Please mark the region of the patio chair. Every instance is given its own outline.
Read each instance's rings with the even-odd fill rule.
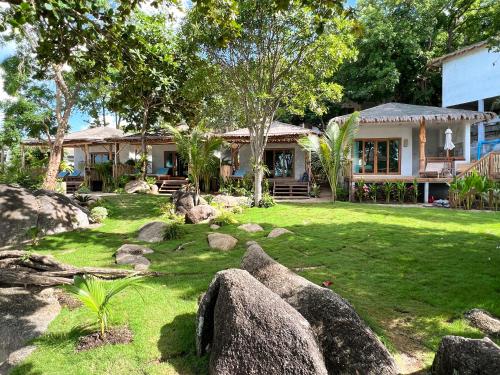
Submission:
[[[446,162],[427,162],[425,169],[425,171],[420,173],[422,177],[435,177],[440,178],[443,174],[445,172],[446,166]]]
[[[233,173],[232,177],[237,178],[243,178],[245,176],[246,172],[246,170],[241,168],[237,170]]]
[[[73,172],[66,176],[67,177],[69,178],[80,177],[81,173],[81,171],[77,169],[74,169]]]
[[[61,171],[57,174],[57,178],[60,179],[64,179],[69,173],[68,171]]]

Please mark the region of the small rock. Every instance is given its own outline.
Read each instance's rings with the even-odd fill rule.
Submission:
[[[159,193],[159,189],[157,185],[155,184],[154,184],[150,186],[150,191],[147,193],[154,195],[158,195]]]
[[[247,223],[247,224],[240,225],[238,228],[247,232],[252,233],[263,231],[263,229],[260,225],[251,223]]]
[[[125,186],[124,189],[126,193],[131,193],[148,192],[151,190],[149,185],[144,181],[140,180],[131,180],[133,181],[129,181]]]
[[[217,212],[212,206],[208,205],[198,205],[188,210],[185,215],[186,223],[191,224],[197,224],[207,220],[209,220],[215,217]]]
[[[292,232],[287,229],[283,228],[274,228],[268,235],[267,237],[269,238],[273,238],[278,237],[284,234],[289,233],[294,233]]]
[[[138,235],[138,239],[142,241],[153,243],[154,242],[159,242],[163,241],[167,225],[165,222],[161,222],[155,221],[157,222],[151,222],[146,224],[139,229]]]
[[[476,374],[489,375],[498,375],[500,367],[500,347],[488,338],[480,339],[472,339],[456,336],[445,336],[442,340],[433,362],[432,367],[432,374],[437,375],[447,375],[451,374],[470,375]]]
[[[229,235],[220,233],[209,233],[208,238],[209,246],[213,249],[215,249],[223,251],[227,251],[233,249],[236,245],[238,241],[237,239]]]
[[[226,195],[217,195],[213,197],[212,202],[222,206],[226,208],[241,207],[250,207],[251,203],[251,199],[247,197],[238,197]]]
[[[150,262],[148,259],[141,255],[134,255],[122,253],[121,255],[117,255],[116,259],[116,263],[119,264],[129,264],[135,266],[141,265],[147,267],[145,268],[149,268]]]
[[[219,225],[215,224],[211,224],[210,227],[210,229],[214,230],[218,230],[220,227]]]
[[[475,308],[465,313],[464,315],[466,319],[471,325],[477,328],[486,334],[492,337],[496,338],[500,338],[500,320],[494,317],[485,310]]]
[[[121,253],[125,253],[135,255],[139,255],[150,254],[154,252],[153,250],[147,247],[141,245],[131,244],[124,244],[116,251],[116,255],[120,254]]]

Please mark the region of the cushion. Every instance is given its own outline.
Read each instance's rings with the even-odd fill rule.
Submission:
[[[243,169],[240,169],[236,170],[233,174],[234,177],[244,177],[246,173],[247,172]]]

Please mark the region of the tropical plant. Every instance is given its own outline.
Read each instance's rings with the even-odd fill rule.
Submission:
[[[101,338],[103,338],[110,325],[111,309],[110,302],[112,298],[128,287],[138,287],[144,279],[140,276],[132,276],[113,281],[105,281],[97,278],[91,275],[74,276],[73,285],[62,286],[65,290],[74,295],[94,314],[98,325]]]
[[[354,112],[341,127],[331,120],[324,134],[320,137],[314,134],[312,134],[306,137],[299,139],[298,144],[305,150],[313,153],[317,155],[329,182],[332,194],[332,199],[334,203],[337,198],[336,190],[343,178],[342,173],[349,157],[354,137],[357,132],[359,123],[359,112]]]
[[[399,203],[404,203],[405,199],[406,191],[406,183],[401,181],[402,182],[396,182],[395,185],[397,193],[397,195]]]
[[[389,203],[394,190],[395,190],[395,186],[393,182],[386,181],[383,185],[383,187],[386,203]]]
[[[164,235],[164,240],[170,240],[177,239],[181,238],[184,234],[185,233],[183,225],[178,219],[170,221],[167,225],[166,224]]]
[[[93,221],[97,223],[101,223],[107,218],[108,214],[107,208],[100,206],[92,208],[92,209],[90,213],[90,216]]]
[[[376,203],[377,200],[378,186],[376,183],[372,183],[369,187],[369,194],[374,203]]]
[[[260,201],[259,202],[259,207],[268,208],[276,205],[276,202],[274,198],[269,192],[266,192],[262,194],[262,197]]]
[[[493,185],[492,181],[487,178],[486,176],[481,176],[479,175],[475,177],[474,182],[474,186],[475,192],[479,198],[479,207],[480,209],[484,209],[484,201],[487,200],[489,201],[489,192],[491,188]]]
[[[212,223],[216,224],[220,226],[228,225],[233,224],[237,224],[238,222],[236,218],[235,219],[235,214],[229,210],[224,208],[220,208],[219,207],[217,216],[213,219]]]
[[[355,194],[359,201],[359,203],[362,203],[362,201],[365,195],[365,186],[366,186],[363,180],[362,180],[355,182]]]
[[[418,193],[419,195],[418,182],[415,178],[412,184],[413,202],[416,204],[418,201]]]
[[[115,187],[115,183],[113,177],[113,167],[111,162],[106,162],[102,163],[97,163],[93,165],[93,167],[97,176],[102,182],[102,192],[108,192],[113,191]]]
[[[311,198],[312,197],[318,198],[320,195],[320,185],[313,183],[311,187],[310,194]],[[338,191],[337,193],[337,198],[338,196]]]
[[[167,129],[173,134],[177,147],[177,151],[188,164],[188,168],[193,184],[195,192],[195,205],[197,205],[200,192],[200,179],[210,171],[214,169],[214,165],[219,165],[219,159],[215,156],[215,152],[220,150],[223,145],[223,141],[220,137],[212,136],[203,126],[197,126],[188,133],[183,133],[176,128],[166,124]]]
[[[145,181],[150,187],[156,184],[156,178],[151,176],[149,176],[145,178]]]

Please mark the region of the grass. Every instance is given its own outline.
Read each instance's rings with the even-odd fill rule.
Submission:
[[[350,301],[361,315],[396,355],[403,352],[419,355],[424,365],[429,365],[442,336],[449,334],[481,338],[480,332],[467,325],[462,318],[463,312],[474,307],[484,308],[500,317],[500,214],[489,212],[468,212],[439,209],[401,208],[344,203],[330,204],[293,204],[289,203],[266,209],[249,209],[236,217],[241,223],[252,222],[262,224],[265,233],[248,234],[237,229],[237,225],[223,226],[219,231],[237,236],[239,243],[233,251],[225,253],[209,250],[205,237],[210,230],[207,224],[188,225],[183,238],[152,245],[155,253],[147,256],[152,262],[151,269],[166,272],[164,277],[147,279],[151,288],[141,290],[142,299],[135,290],[127,290],[114,301],[113,324],[128,325],[135,334],[132,344],[101,347],[87,352],[76,353],[74,348],[83,326],[92,320],[84,308],[70,311],[65,308],[51,324],[48,333],[35,340],[38,350],[14,370],[13,374],[202,374],[207,372],[208,359],[195,357],[194,341],[197,300],[217,271],[238,266],[245,249],[244,244],[249,239],[256,239],[271,256],[316,283],[332,279],[332,288]],[[135,243],[135,233],[140,226],[159,217],[159,206],[166,197],[122,195],[106,199],[109,217],[100,228],[45,237],[33,250],[77,266],[95,266],[114,267],[113,252],[124,243]],[[264,238],[268,231],[277,226],[285,227],[295,233],[272,239]],[[192,242],[180,251],[174,250],[180,243]]]

